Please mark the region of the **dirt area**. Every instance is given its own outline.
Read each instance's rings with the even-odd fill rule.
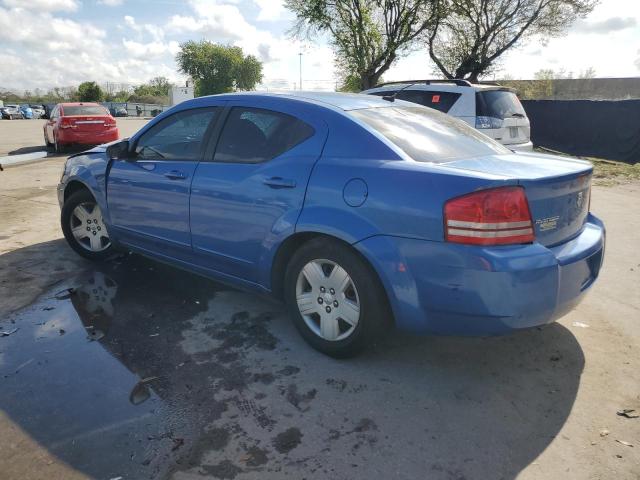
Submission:
[[[134,255],[123,256],[100,266],[88,263],[73,253],[62,240],[55,190],[64,158],[54,158],[35,164],[9,168],[0,173],[0,332],[10,333],[0,339],[0,477],[30,479],[118,478],[227,479],[277,478],[340,479],[640,479],[640,419],[616,414],[625,408],[640,411],[640,249],[639,182],[593,188],[591,209],[605,221],[608,231],[606,257],[600,279],[577,309],[555,324],[504,337],[473,339],[421,337],[393,333],[356,359],[338,362],[316,353],[301,340],[279,305]]]

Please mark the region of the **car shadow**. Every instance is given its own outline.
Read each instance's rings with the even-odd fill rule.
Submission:
[[[42,145],[37,145],[39,146],[34,146],[22,147],[8,152],[9,157],[10,156],[15,155],[19,155],[31,153],[47,151],[47,150],[46,146]]]
[[[574,403],[584,365],[583,352],[571,332],[557,324],[504,337],[476,338],[416,337],[392,331],[358,358],[338,361],[314,352],[301,340],[279,304],[134,255],[124,255],[102,264],[88,266],[83,272],[50,289],[28,307],[0,321],[0,331],[18,330],[0,340],[0,410],[49,454],[80,472],[99,478],[158,478],[186,471],[221,478],[279,478],[283,471],[293,478],[514,478],[540,455],[560,433]],[[17,478],[26,466],[9,452],[2,460]],[[26,253],[19,250],[0,256],[0,263],[9,264]],[[51,254],[51,242],[24,248],[33,256],[43,247]],[[54,259],[46,267],[56,268]]]

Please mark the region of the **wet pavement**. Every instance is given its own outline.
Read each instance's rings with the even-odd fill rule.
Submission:
[[[51,454],[52,458],[89,477],[102,479],[179,478],[378,478],[513,478],[555,439],[574,403],[584,362],[582,351],[571,332],[558,324],[501,338],[473,339],[410,337],[393,332],[358,358],[345,361],[330,359],[310,349],[300,338],[278,303],[226,288],[208,280],[131,254],[100,266],[90,267],[77,277],[57,285],[28,307],[0,321],[0,363],[0,412]],[[3,452],[4,471],[11,473],[11,453]],[[18,465],[13,472],[18,475],[25,470]]]

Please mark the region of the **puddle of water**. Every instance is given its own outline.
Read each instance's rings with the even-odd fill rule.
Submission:
[[[14,422],[58,457],[77,469],[102,478],[126,475],[130,478],[153,475],[165,470],[175,456],[174,439],[189,437],[198,430],[197,419],[187,416],[189,391],[185,381],[194,377],[185,376],[183,381],[177,380],[179,364],[186,365],[192,360],[179,346],[187,320],[202,312],[219,287],[207,281],[131,255],[120,263],[107,265],[104,271],[92,271],[44,295],[39,301],[0,324],[3,330],[19,329],[3,339],[0,345],[0,406]]]

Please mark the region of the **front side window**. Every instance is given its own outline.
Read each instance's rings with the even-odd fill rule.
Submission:
[[[209,127],[216,117],[218,109],[214,107],[196,109],[179,112],[164,119],[142,135],[136,145],[135,151],[138,158],[148,160],[166,160],[197,161],[202,158],[202,152],[207,139],[205,135]]]
[[[348,112],[384,136],[402,150],[415,161],[437,163],[442,163],[458,159],[479,156],[511,153],[508,149],[492,139],[482,134],[462,121],[428,108],[420,107],[391,106],[385,107],[354,110]]]
[[[290,150],[310,137],[314,134],[314,129],[304,122],[292,116],[278,112],[263,109],[242,107],[233,107],[229,114],[217,145],[214,161],[221,162],[246,163],[258,163],[270,160]]]

